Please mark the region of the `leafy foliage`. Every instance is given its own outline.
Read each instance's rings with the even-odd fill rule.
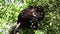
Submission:
[[[0,34],[8,34],[11,26],[13,26],[13,25],[17,20],[17,19],[19,12],[20,12],[24,9],[28,7],[27,6],[31,5],[32,6],[36,6],[34,5],[38,6],[42,6],[44,9],[45,13],[45,17],[41,22],[40,21],[38,25],[39,25],[38,29],[35,31],[35,34],[60,34],[60,0],[22,0],[24,1],[18,0],[17,1],[13,0],[16,2],[11,2],[11,1],[6,4],[5,0],[0,0]],[[30,34],[34,33],[32,30],[28,30],[28,33],[27,32],[27,30],[23,30],[23,28],[21,32],[22,34],[26,34],[26,33],[29,34],[30,32]],[[7,1],[8,1],[9,0],[7,0]],[[22,3],[22,4],[21,5],[21,3]],[[32,31],[33,32],[31,32],[31,31]]]

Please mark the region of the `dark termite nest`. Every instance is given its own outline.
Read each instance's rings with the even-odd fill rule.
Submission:
[[[21,11],[22,12],[18,15],[18,19],[17,24],[20,23],[20,28],[24,28],[22,29],[26,28],[30,28],[37,29],[38,25],[38,22],[42,20],[43,19],[45,14],[44,15],[43,8],[41,6],[37,7],[36,6],[32,7],[34,6],[29,6],[29,7]]]
[[[13,26],[10,32],[10,34],[16,34],[20,31],[18,30],[22,28],[23,29],[28,29],[29,28],[30,29],[31,28],[35,30],[36,30],[38,26],[38,22],[39,22],[43,19],[45,15],[42,7],[40,6],[38,7],[34,6],[30,6],[26,8],[27,9],[22,10],[20,14],[18,16],[17,24]]]

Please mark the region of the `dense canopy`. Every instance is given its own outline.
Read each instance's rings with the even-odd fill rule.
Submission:
[[[60,34],[60,0],[0,0],[0,34],[8,34],[10,30],[14,23],[16,23],[18,18],[18,14],[23,10],[27,8],[29,6],[38,6],[36,7],[41,6],[43,7],[43,11],[46,11],[44,12],[45,14],[45,18],[44,16],[43,20],[40,21],[38,25],[38,29],[36,30],[32,30],[28,29],[28,30],[21,29],[20,32],[22,34],[34,34],[35,31],[35,34]],[[33,31],[34,31],[34,32],[33,33]]]

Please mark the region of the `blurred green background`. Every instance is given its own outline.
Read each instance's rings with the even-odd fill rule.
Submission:
[[[16,23],[18,16],[19,12],[20,12],[24,9],[29,5],[34,6],[34,5],[39,6],[41,6],[45,9],[43,10],[48,12],[45,13],[45,16],[43,20],[39,22],[38,26],[39,24],[39,26],[37,30],[34,30],[35,32],[35,34],[60,34],[60,0],[0,0],[0,34],[9,34],[9,32],[14,23]],[[23,34],[34,34],[34,32],[31,30],[22,30],[24,29],[20,30],[20,33]]]

